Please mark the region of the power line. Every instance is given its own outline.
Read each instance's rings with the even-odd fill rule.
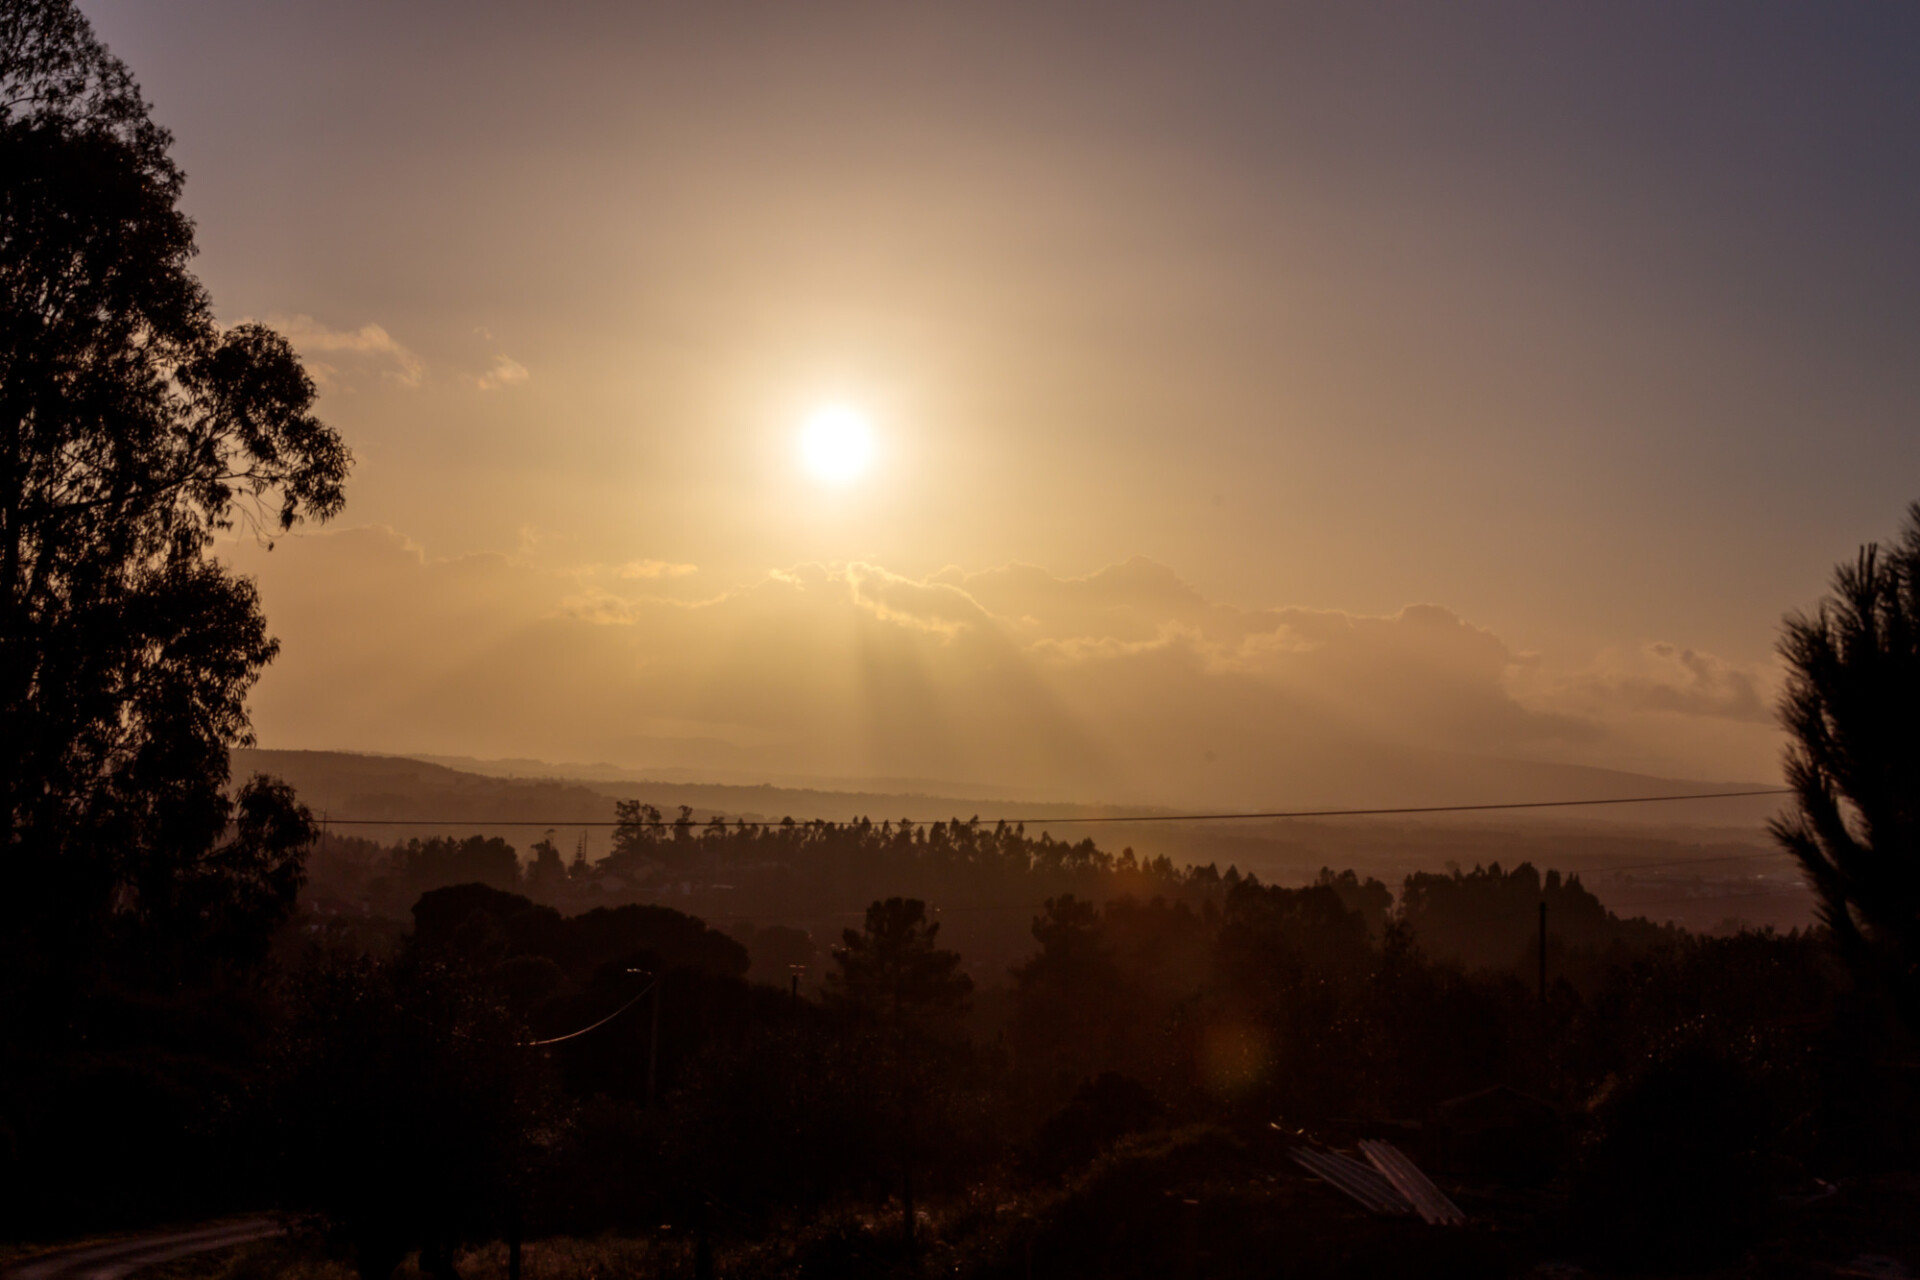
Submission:
[[[1024,819],[1038,824],[1051,823],[1164,822],[1245,819],[1267,820],[1363,816],[1413,815],[1436,813],[1503,811],[1589,806],[1601,806],[1782,795],[1793,794],[1787,787],[1773,789],[1611,798],[1396,807],[1173,815],[1138,815],[1103,818]]]
[[[1094,816],[975,818],[978,823],[1032,826],[1272,820],[1531,810],[1793,795],[1790,787],[1752,790],[1587,799],[1337,809]],[[465,826],[470,825],[553,828],[642,826],[663,829],[679,824],[665,820],[498,819],[488,818],[324,818],[317,819],[319,826]],[[771,828],[785,825],[788,820],[723,820],[724,827]],[[902,823],[927,826],[948,820],[900,819]],[[709,827],[712,820],[687,824],[693,827]]]
[[[1026,825],[1273,820],[1526,810],[1780,796],[1794,794],[1789,787],[1665,795],[1541,801],[1368,808],[1079,817],[973,819],[982,824]],[[634,825],[662,828],[677,825],[664,819],[627,822],[616,820],[574,820],[405,818],[401,819],[321,817],[318,826],[419,826],[616,827]],[[1785,854],[1768,852],[1554,869],[1570,875],[1637,870],[1777,858]],[[1039,910],[1045,903],[1011,902],[928,906],[936,912]],[[728,915],[730,919],[744,921],[814,916],[860,918],[862,910],[805,911],[766,915]],[[764,829],[786,825],[786,821],[737,819],[723,825],[734,828]],[[618,1016],[645,994],[644,990],[635,1000],[589,1028],[537,1044],[556,1043],[590,1031]],[[1708,895],[1675,901],[1706,901],[1767,895],[1763,894]],[[905,819],[915,825],[930,826],[936,822]],[[707,823],[688,823],[693,827],[710,827]],[[1641,906],[1667,905],[1659,901]]]
[[[605,1017],[587,1026],[566,1034],[554,1037],[529,1041],[517,1042],[518,1047],[539,1047],[556,1044],[582,1036],[596,1030],[617,1018],[633,1007],[655,989],[659,981],[657,977],[640,992],[619,1008]]]
[[[495,1041],[475,1036],[451,1027],[443,1029],[451,1036],[499,1048],[522,1048],[543,1047],[571,1040],[594,1031],[611,1022],[632,1008],[654,990],[659,981],[657,977],[638,993],[611,1013],[593,1023],[572,1032],[550,1038],[522,1041]],[[430,1028],[433,1024],[414,1015],[410,1015]]]

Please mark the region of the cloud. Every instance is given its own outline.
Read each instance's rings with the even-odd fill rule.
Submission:
[[[481,391],[491,391],[521,384],[527,381],[530,376],[529,370],[521,363],[503,354],[496,354],[489,369],[475,379],[475,384]]]
[[[1507,691],[1509,674],[1527,661],[1494,635],[1438,605],[1416,604],[1386,617],[1294,608],[1246,610],[1209,601],[1168,567],[1139,556],[1082,578],[1061,578],[1035,566],[1015,565],[971,573],[947,568],[933,582],[963,591],[1025,640],[1034,653],[1057,663],[1134,661],[1152,653],[1180,652],[1199,667],[1218,675],[1239,674],[1337,716],[1356,730],[1433,746],[1475,741],[1485,750],[1513,750],[1552,740],[1590,740],[1595,729],[1576,717],[1524,705]]]
[[[1594,701],[1637,712],[1660,712],[1771,725],[1777,674],[1761,666],[1740,666],[1711,654],[1665,642],[1655,642],[1625,660],[1615,659],[1601,669],[1580,677],[1576,688]]]
[[[862,562],[847,565],[839,574],[847,584],[853,601],[881,620],[947,637],[956,636],[962,629],[991,627],[993,618],[963,590],[944,582],[919,582]]]
[[[270,554],[242,543],[231,556],[258,579],[283,653],[257,690],[255,720],[265,741],[295,745],[672,764],[832,776],[923,776],[1090,798],[1215,804],[1421,802],[1508,798],[1532,784],[1499,758],[1545,761],[1573,754],[1616,765],[1614,726],[1661,704],[1664,725],[1710,723],[1749,696],[1737,670],[1680,649],[1650,647],[1629,679],[1543,682],[1537,663],[1447,608],[1421,603],[1384,616],[1291,608],[1240,609],[1208,600],[1164,566],[1138,559],[1077,578],[1020,565],[911,578],[870,563],[798,564],[699,598],[664,591],[694,570],[660,558],[609,566],[548,567],[521,556],[433,557],[390,529],[365,528],[285,540]],[[1743,723],[1743,742],[1765,732]]]
[[[1169,621],[1193,621],[1217,612],[1223,619],[1235,611],[1218,611],[1167,567],[1138,556],[1081,578],[1061,578],[1040,567],[1017,563],[975,572],[950,567],[931,577],[930,582],[961,589],[998,617],[1022,623],[1037,634],[1058,638],[1092,636],[1136,640],[1151,638]]]
[[[627,562],[619,567],[616,572],[618,577],[625,580],[648,580],[683,577],[697,573],[697,567],[691,564],[674,563],[656,559],[647,559]]]
[[[352,359],[357,365],[377,369],[382,378],[409,388],[421,386],[425,373],[425,361],[391,336],[380,324],[367,323],[356,329],[333,329],[304,314],[268,316],[266,324],[283,334],[307,362],[310,375],[322,386],[337,382],[343,370],[329,361],[312,359],[317,352]]]

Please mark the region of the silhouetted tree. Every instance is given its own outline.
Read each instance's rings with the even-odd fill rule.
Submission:
[[[633,874],[658,861],[656,850],[662,836],[662,813],[657,807],[634,800],[616,801],[617,824],[613,833],[612,850],[602,866],[605,870],[623,874]]]
[[[1141,1018],[1137,995],[1115,961],[1096,906],[1071,895],[1048,899],[1031,928],[1040,952],[1013,970],[1018,1001],[1009,1028],[1010,1042],[1026,1067],[1060,1075],[1071,1088],[1124,1056],[1125,1039]]]
[[[1509,968],[1520,962],[1531,963],[1537,952],[1537,908],[1542,901],[1548,904],[1554,938],[1598,945],[1633,932],[1614,919],[1596,897],[1585,889],[1577,874],[1564,879],[1552,869],[1544,877],[1528,862],[1507,871],[1497,862],[1468,872],[1410,873],[1403,882],[1398,917],[1430,955],[1478,966]]]
[[[749,921],[735,924],[733,935],[748,951],[751,961],[749,976],[752,980],[786,987],[798,971],[814,963],[814,949],[812,938],[806,931],[782,925],[773,925],[757,928]]]
[[[839,970],[828,977],[829,986],[835,997],[865,1011],[896,1020],[922,1013],[951,1013],[964,1009],[973,987],[972,979],[959,971],[960,954],[936,947],[940,924],[927,922],[924,902],[917,899],[890,898],[869,905],[863,931],[843,930],[843,946],[833,952]]]
[[[833,951],[838,970],[827,977],[832,999],[859,1015],[879,1019],[883,1031],[866,1050],[874,1071],[872,1099],[878,1115],[884,1117],[901,1190],[903,1243],[910,1261],[917,1255],[915,1180],[938,1141],[932,1136],[948,1096],[942,1088],[948,1056],[918,1032],[920,1023],[965,1010],[974,984],[959,968],[961,955],[937,947],[939,924],[928,922],[923,901],[896,897],[870,904],[862,931],[843,930],[843,946]]]
[[[1775,819],[1772,833],[1796,856],[1820,898],[1819,912],[1842,953],[1863,973],[1887,984],[1907,1020],[1920,1026],[1920,503],[1915,503],[1899,542],[1889,549],[1870,544],[1833,574],[1833,591],[1812,614],[1789,615],[1779,648],[1790,670],[1779,714],[1792,739],[1786,757],[1786,777],[1796,796],[1796,813]]]
[[[338,511],[350,458],[339,437],[309,413],[315,389],[285,340],[257,324],[221,328],[187,263],[194,250],[191,222],[177,207],[183,179],[127,68],[104,49],[69,0],[8,0],[0,6],[0,412],[0,843],[8,863],[2,967],[21,985],[47,991],[35,972],[71,973],[112,929],[172,937],[196,930],[252,939],[290,907],[311,825],[286,788],[256,781],[239,798],[240,837],[222,845],[237,811],[227,793],[229,747],[250,740],[244,695],[277,647],[267,635],[255,586],[207,557],[212,536],[241,519],[282,530]]]
[[[551,894],[566,881],[566,869],[558,848],[551,839],[553,834],[550,829],[543,838],[532,846],[534,861],[526,870],[525,880],[530,890],[539,895]]]
[[[417,893],[444,886],[477,883],[504,890],[516,889],[522,880],[517,852],[501,838],[474,835],[461,840],[450,837],[409,840],[406,846],[395,849],[396,869],[409,889]]]
[[[1333,889],[1347,909],[1360,912],[1367,925],[1370,935],[1377,939],[1383,935],[1393,903],[1393,893],[1374,876],[1362,881],[1351,868],[1337,873],[1323,866],[1315,884]]]
[[[738,1042],[712,1043],[691,1065],[684,1088],[676,1099],[679,1111],[674,1143],[687,1174],[704,1188],[737,1204],[815,1206],[863,1186],[884,1159],[887,1146],[883,1120],[875,1105],[877,1074],[867,1044],[840,1036],[811,1017],[804,1023],[757,1028]]]
[[[405,956],[386,963],[347,961],[316,964],[299,977],[267,1090],[268,1163],[286,1208],[317,1212],[352,1250],[359,1274],[369,1280],[388,1277],[409,1250],[420,1248],[423,1273],[457,1280],[451,1261],[455,1244],[510,1236],[544,1146],[557,1138],[565,1119],[551,1091],[551,1070],[540,1052],[517,1043],[526,1034],[509,1012],[457,966]]]
[[[1576,1177],[1575,1211],[1588,1221],[1595,1245],[1620,1258],[1669,1266],[1712,1264],[1736,1255],[1766,1220],[1771,1202],[1765,1147],[1773,1131],[1765,1098],[1744,1066],[1711,1047],[1687,1046],[1651,1062],[1598,1108],[1595,1139]]]

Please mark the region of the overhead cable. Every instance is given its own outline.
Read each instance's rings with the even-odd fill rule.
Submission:
[[[1018,816],[971,819],[983,825],[1090,825],[1299,819],[1531,810],[1780,796],[1794,794],[1789,787],[1749,790],[1587,799],[1336,809],[1047,817]],[[382,826],[605,827],[612,828],[638,826],[662,829],[680,825],[664,818],[623,820],[452,818],[322,818],[316,820],[320,826]],[[790,819],[722,819],[728,828],[771,828],[785,825]],[[897,821],[922,826],[948,821],[905,818]],[[694,827],[708,827],[713,820],[687,823]]]

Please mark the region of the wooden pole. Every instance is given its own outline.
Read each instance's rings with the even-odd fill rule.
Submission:
[[[1538,981],[1539,1000],[1542,1006],[1546,1005],[1547,995],[1547,919],[1548,907],[1544,898],[1539,904],[1539,936]]]
[[[655,973],[654,978],[653,998],[651,1004],[651,1026],[649,1042],[647,1085],[647,1109],[651,1111],[655,1109],[660,1011],[663,973]]]

